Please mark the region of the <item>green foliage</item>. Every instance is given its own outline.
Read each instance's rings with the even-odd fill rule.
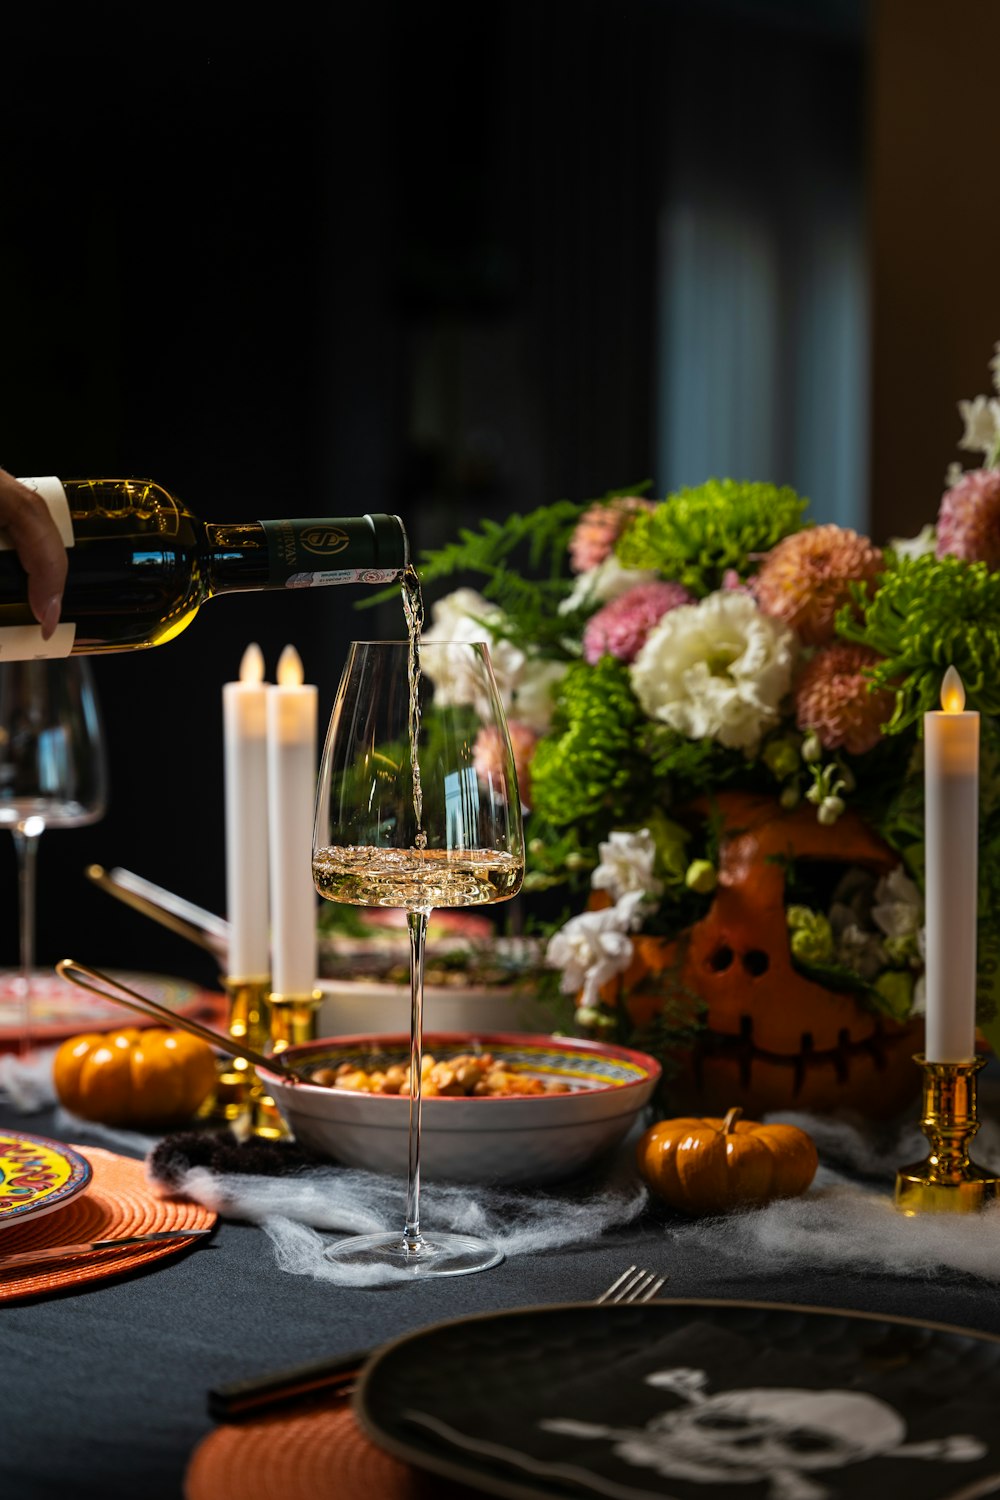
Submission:
[[[636,732],[644,717],[630,685],[626,666],[607,656],[592,667],[580,661],[569,666],[558,691],[552,730],[538,745],[531,767],[533,813],[557,829],[577,823],[584,842],[597,842],[586,830],[593,828],[600,837],[608,828],[633,821],[643,803],[649,804],[650,776],[648,763],[637,747]]]
[[[680,979],[681,951],[679,946],[676,966],[662,971],[658,978],[660,1009],[645,1023],[638,1026],[629,1019],[624,995],[620,993],[611,1012],[617,1024],[615,1040],[656,1057],[662,1063],[664,1084],[684,1067],[684,1058],[702,1034],[707,1007],[699,996],[682,984]]]
[[[538,814],[533,812],[531,816],[527,868],[523,884],[524,892],[539,892],[568,882],[581,887],[581,904],[585,903],[590,873],[597,863],[597,849],[581,842],[580,829],[574,824],[558,828],[545,824]],[[568,920],[569,912],[563,920]]]
[[[794,967],[806,978],[833,993],[850,994],[865,1009],[876,1015],[885,1015],[900,1019],[891,1000],[855,972],[845,966],[833,963],[809,963],[796,955]]]
[[[807,502],[788,487],[779,488],[770,484],[713,479],[696,488],[683,489],[671,495],[651,512],[637,514],[616,543],[616,554],[623,567],[660,570],[664,577],[682,584],[701,596],[719,587],[727,569],[733,569],[742,576],[755,570],[754,555],[767,551],[786,536],[801,529]]]
[[[648,482],[610,491],[599,500],[583,502],[559,501],[524,514],[515,513],[499,521],[487,518],[475,528],[460,528],[455,542],[438,549],[423,551],[416,563],[422,589],[428,598],[441,580],[461,575],[474,579],[479,590],[507,616],[506,625],[500,628],[490,620],[491,633],[531,646],[541,654],[558,658],[566,655],[565,641],[573,633],[574,616],[560,615],[559,606],[573,588],[568,569],[568,543],[581,516],[592,504],[609,503],[620,496],[640,494],[650,486]],[[395,587],[359,598],[358,607],[366,607],[396,596]]]
[[[363,939],[371,936],[371,925],[366,919],[363,910],[353,905],[337,903],[324,900],[320,905],[317,916],[317,932],[322,937],[356,939]]]
[[[872,667],[870,676],[876,686],[896,692],[896,708],[885,731],[891,735],[921,724],[923,714],[940,706],[940,685],[947,667],[954,664],[962,679],[970,706],[990,714],[1000,713],[1000,573],[993,573],[982,563],[968,563],[951,556],[938,559],[931,553],[913,559],[901,557],[882,575],[874,595],[857,585],[852,588],[852,603],[839,610],[835,626],[842,637],[872,647],[883,659]]]
[[[691,740],[667,725],[643,719],[639,727],[637,742],[643,756],[649,763],[653,777],[663,785],[657,795],[666,796],[675,804],[703,794],[707,791],[717,791],[737,779],[741,786],[766,786],[769,778],[763,767],[754,765],[740,752],[723,746],[711,739]]]

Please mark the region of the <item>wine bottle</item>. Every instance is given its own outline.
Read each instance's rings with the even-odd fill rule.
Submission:
[[[0,531],[0,661],[141,649],[170,641],[186,628],[207,599],[226,592],[354,583],[382,584],[398,579],[409,563],[407,536],[400,517],[380,513],[352,517],[222,523],[203,522],[163,487],[147,479],[60,480],[52,477],[20,480],[44,497],[67,547],[68,571],[59,626],[47,642],[28,605],[26,574],[10,544]]]

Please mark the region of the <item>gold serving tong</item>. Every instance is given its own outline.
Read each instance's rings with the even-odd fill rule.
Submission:
[[[275,1073],[292,1082],[306,1082],[305,1072],[289,1061],[283,1052],[267,1056],[244,1044],[237,1042],[229,1035],[215,1031],[189,1017],[170,1010],[158,1002],[99,970],[70,959],[64,959],[55,964],[56,972],[70,982],[106,1000],[111,1000],[137,1012],[154,1018],[173,1029],[183,1029],[199,1037],[215,1048],[234,1057],[245,1060],[257,1068]]]
[[[229,939],[229,927],[227,922],[123,868],[115,868],[109,871],[99,864],[86,866],[85,874],[98,888],[180,936],[207,950],[219,961],[223,960]]]

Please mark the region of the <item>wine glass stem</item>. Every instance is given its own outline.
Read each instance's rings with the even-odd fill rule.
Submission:
[[[39,833],[26,831],[22,824],[12,829],[17,860],[19,907],[19,940],[22,1006],[22,1024],[21,1053],[30,1052],[32,1035],[32,977],[35,961],[36,891],[36,861]]]
[[[422,1109],[422,1063],[424,956],[429,912],[412,910],[408,915],[411,979],[410,1066],[410,1095],[408,1137],[408,1167],[404,1245],[407,1251],[417,1251],[421,1243],[419,1217],[421,1119]]]

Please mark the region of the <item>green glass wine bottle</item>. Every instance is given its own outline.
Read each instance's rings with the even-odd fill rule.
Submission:
[[[353,517],[220,523],[202,522],[176,497],[150,479],[49,479],[21,479],[45,498],[67,547],[68,571],[59,627],[46,642],[28,604],[26,575],[14,551],[0,532],[0,660],[141,649],[171,641],[191,623],[203,603],[218,594],[244,590],[295,588],[354,583],[383,584],[397,580],[410,563],[405,526],[397,515],[369,514]]]

